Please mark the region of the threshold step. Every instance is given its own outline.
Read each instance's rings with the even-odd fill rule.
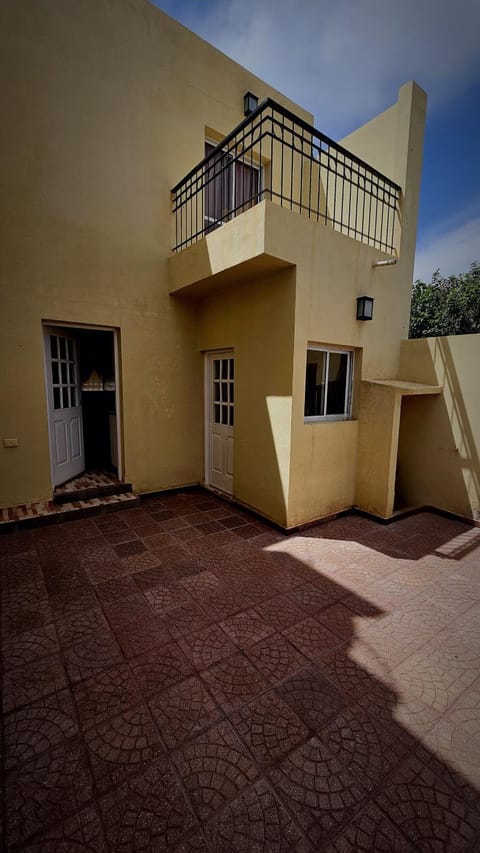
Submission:
[[[96,514],[135,507],[139,505],[141,499],[132,491],[109,495],[61,503],[57,503],[53,501],[38,502],[0,509],[0,534],[22,527],[32,527],[71,520]]]

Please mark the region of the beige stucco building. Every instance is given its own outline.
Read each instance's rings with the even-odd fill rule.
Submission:
[[[479,505],[479,410],[468,402],[452,422],[438,342],[406,342],[416,234],[426,97],[416,83],[405,83],[391,107],[337,144],[314,129],[312,116],[144,0],[20,0],[1,5],[3,105],[0,163],[1,302],[0,507],[52,499],[55,487],[89,467],[116,467],[119,478],[141,493],[205,482],[287,529],[355,506],[387,519],[400,507],[429,504],[472,517]],[[474,339],[447,343],[450,367],[469,377]],[[461,457],[462,416],[469,421],[469,471]],[[374,299],[372,320],[357,319],[358,297]],[[256,99],[245,116],[244,94],[252,92]],[[452,482],[440,488],[444,461]]]

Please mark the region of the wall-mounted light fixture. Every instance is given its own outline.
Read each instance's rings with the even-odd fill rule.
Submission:
[[[257,108],[258,104],[259,98],[250,92],[246,92],[244,96],[244,115],[247,116],[249,115]]]
[[[379,267],[390,266],[397,264],[397,258],[389,258],[391,259],[386,259],[375,261],[371,264],[373,268]]]
[[[357,304],[356,319],[364,321],[373,319],[373,312],[374,298],[367,296],[362,296],[357,298]]]

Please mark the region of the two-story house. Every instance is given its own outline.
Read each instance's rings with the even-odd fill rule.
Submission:
[[[87,470],[113,469],[117,479],[141,493],[200,483],[216,488],[287,529],[355,506],[386,518],[393,514],[402,398],[439,394],[438,384],[399,380],[401,341],[407,334],[416,231],[426,96],[414,82],[401,87],[396,104],[338,143],[314,128],[311,115],[144,0],[24,0],[1,6],[3,89],[0,210],[2,241],[1,326],[0,507],[50,500],[61,485]]]

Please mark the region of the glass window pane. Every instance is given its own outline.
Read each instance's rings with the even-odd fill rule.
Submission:
[[[222,402],[228,402],[228,382],[223,382],[221,383],[222,387]]]
[[[59,367],[58,362],[52,361],[52,381],[55,385],[59,383]]]
[[[220,422],[220,405],[214,405],[214,423],[219,424]]]
[[[64,408],[70,408],[71,404],[70,399],[70,391],[69,387],[67,387],[63,389],[63,396]]]
[[[219,379],[220,377],[220,361],[218,360],[214,360],[214,379]]]
[[[53,390],[54,409],[59,409],[61,408],[61,404],[60,389],[56,386]]]
[[[76,395],[76,388],[77,387],[73,386],[70,388],[71,404],[72,408],[77,406]]]
[[[66,343],[65,338],[61,337],[59,337],[59,348],[60,358],[65,359],[66,357]]]
[[[61,381],[62,385],[64,385],[68,383],[67,372],[67,365],[65,362],[61,362],[60,366],[61,368]]]
[[[327,415],[346,414],[345,401],[347,376],[348,358],[348,353],[329,352],[328,378],[327,405]]]
[[[234,404],[234,384],[232,381],[229,385],[230,403]]]
[[[234,425],[234,411],[233,407],[230,407],[229,412],[229,424],[232,428]]]
[[[73,362],[69,362],[69,382],[71,385],[75,384],[75,367]]]
[[[327,356],[326,352],[318,350],[307,350],[306,378],[305,391],[305,417],[324,416],[325,400],[325,376]]]
[[[230,377],[233,381],[234,377],[234,359],[230,359]]]
[[[222,362],[222,379],[227,379],[228,377],[228,359],[223,359]]]
[[[228,420],[229,422],[228,415],[228,411],[229,407],[227,405],[223,405],[222,408],[222,424],[224,425],[228,425]]]
[[[51,354],[52,358],[57,358],[58,354],[57,337],[51,334],[50,338]]]
[[[220,399],[220,383],[216,382],[214,384],[214,401],[219,403]]]

